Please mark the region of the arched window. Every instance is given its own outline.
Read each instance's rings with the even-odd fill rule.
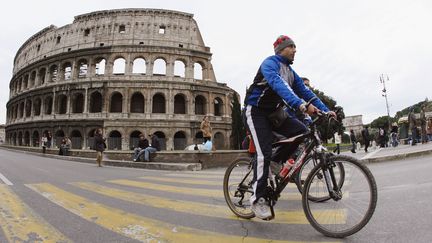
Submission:
[[[22,90],[23,90],[27,89],[28,85],[29,76],[27,73],[24,77],[22,85]]]
[[[39,116],[41,112],[41,100],[40,98],[36,98],[34,104],[34,116]]]
[[[158,76],[165,76],[166,74],[166,61],[161,58],[154,60],[153,73],[153,75]]]
[[[200,95],[199,95],[195,97],[195,114],[200,115],[204,115],[206,114],[206,110],[205,107],[206,101],[204,97]]]
[[[123,98],[121,94],[117,92],[113,94],[111,98],[110,108],[110,112],[113,113],[121,113],[122,111],[122,102]]]
[[[24,146],[30,146],[30,134],[27,130],[24,135]]]
[[[49,71],[50,76],[49,81],[54,82],[56,82],[58,79],[58,69],[57,65],[52,65],[50,68],[50,73]]]
[[[82,78],[87,76],[88,70],[88,63],[86,59],[80,59],[78,63],[79,67],[78,74],[78,78]]]
[[[84,97],[82,93],[78,93],[73,96],[72,107],[72,113],[83,113],[84,105]]]
[[[65,136],[65,132],[64,134],[63,130],[58,130],[54,135],[54,141],[53,145],[54,144],[58,147],[60,147],[60,145],[62,141],[62,140]]]
[[[30,117],[31,115],[32,102],[31,100],[27,100],[25,110],[25,117]]]
[[[186,114],[186,104],[184,96],[181,94],[176,94],[174,98],[174,113],[177,114]]]
[[[41,85],[45,83],[46,70],[47,69],[43,68],[39,70],[38,75],[39,84]]]
[[[198,132],[195,134],[195,143],[200,144],[202,144],[204,142],[203,135],[202,131]]]
[[[102,112],[102,94],[97,91],[96,91],[92,93],[90,97],[90,107],[89,112],[92,113]]]
[[[199,63],[195,63],[194,66],[194,79],[198,80],[202,80],[203,78],[203,69],[201,64]]]
[[[144,113],[144,97],[141,93],[137,92],[138,93],[134,93],[131,98],[130,111],[132,113]]]
[[[153,96],[152,113],[165,113],[165,99],[163,95],[161,94],[156,94]]]
[[[18,141],[17,142],[18,146],[22,146],[23,144],[23,136],[22,132],[19,132],[18,135]]]
[[[166,150],[166,137],[164,133],[160,131],[158,131],[154,133],[158,138],[160,143],[161,150]],[[151,142],[150,140],[149,142]]]
[[[95,70],[95,74],[98,75],[104,75],[105,71],[106,60],[102,58],[102,59],[97,60]]]
[[[214,115],[217,116],[221,116],[223,111],[223,105],[222,100],[218,97],[214,99]]]
[[[180,132],[175,133],[174,138],[174,150],[183,150],[187,145],[187,141],[185,133],[182,131],[178,131]]]
[[[39,147],[39,135],[38,131],[34,131],[32,135],[32,146],[35,147]]]
[[[31,88],[35,86],[36,76],[36,71],[33,71],[30,76],[29,84],[28,87]]]
[[[132,150],[136,147],[138,146],[139,138],[139,134],[140,136],[141,132],[136,130],[137,131],[133,131],[130,135],[129,140],[129,149]]]
[[[44,113],[49,115],[50,114],[52,113],[53,100],[51,96],[47,97],[46,97],[44,101],[44,109],[45,109]]]
[[[185,76],[185,65],[183,61],[180,61],[178,60],[174,62],[174,76],[179,77],[180,77],[184,78]]]
[[[136,58],[133,62],[133,73],[136,74],[146,74],[146,63],[144,59],[142,58]]]
[[[72,149],[81,149],[82,147],[82,137],[81,132],[77,130],[73,130],[71,133],[71,139],[70,137],[72,144]]]
[[[117,58],[116,60],[115,58],[113,69],[113,74],[120,75],[124,74],[125,72],[126,62],[124,58]]]
[[[66,114],[67,110],[67,96],[65,95],[59,95],[57,99],[57,114]]]
[[[93,129],[88,132],[87,141],[87,146],[88,148],[93,150],[94,148],[94,136],[96,129]]]
[[[72,77],[72,64],[70,62],[66,62],[63,66],[62,70],[64,74],[64,80],[70,80]]]
[[[109,134],[108,143],[108,149],[111,150],[121,150],[122,148],[122,138],[121,133],[115,130]]]
[[[24,102],[21,102],[19,106],[19,118],[23,118],[24,116]]]
[[[216,132],[214,135],[213,142],[213,146],[214,144],[215,148],[220,150],[221,149],[225,149],[225,144],[223,143],[225,143],[223,134],[219,132]]]

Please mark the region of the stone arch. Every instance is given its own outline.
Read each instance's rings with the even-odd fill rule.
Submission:
[[[223,114],[223,102],[221,98],[217,97],[214,100],[214,115],[217,116],[222,116]]]
[[[203,80],[203,67],[202,63],[198,62],[194,63],[194,79],[199,80]]]
[[[87,147],[90,149],[94,149],[94,136],[96,129],[97,128],[92,128],[94,129],[90,129],[87,134]]]
[[[174,75],[175,77],[179,77],[184,78],[185,76],[185,69],[186,65],[184,61],[182,60],[176,60],[174,63]]]
[[[95,59],[95,64],[96,62],[95,69],[95,75],[103,75],[105,74],[106,60],[106,59],[102,57],[98,57],[100,58]]]
[[[23,144],[23,135],[22,131],[19,131],[17,141],[18,139],[17,144],[18,146],[22,146]]]
[[[133,113],[144,113],[145,100],[144,97],[141,92],[136,92],[132,95],[130,103],[130,112]]]
[[[138,130],[134,130],[133,133],[132,131],[129,137],[129,149],[132,150],[136,147],[138,146],[139,138],[139,136],[142,132]]]
[[[86,59],[80,59],[78,62],[78,78],[83,78],[87,76],[88,74],[88,60]]]
[[[108,149],[111,150],[121,150],[122,148],[122,136],[120,132],[116,130],[114,130],[109,133],[108,142]]]
[[[166,137],[165,133],[164,133],[161,131],[157,131],[153,133],[158,137],[160,144],[161,150],[166,150],[166,139],[167,141]],[[150,141],[149,141],[150,143],[152,142]]]
[[[102,112],[103,103],[103,99],[102,94],[98,91],[94,91],[90,96],[90,104],[89,102],[90,107],[89,112],[91,113],[95,113]]]
[[[25,131],[24,134],[24,146],[30,146],[30,133],[29,131]]]
[[[205,115],[206,113],[206,99],[205,97],[201,95],[197,95],[195,98],[195,114],[200,115]]]
[[[54,64],[50,66],[49,71],[49,80],[50,82],[54,82],[58,81],[58,66]]]
[[[33,106],[34,106],[33,108],[34,112],[34,116],[40,116],[41,112],[41,107],[42,103],[41,98],[37,97],[34,102]]]
[[[125,58],[122,57],[118,57],[114,60],[113,65],[113,74],[118,75],[123,75],[125,72],[126,66],[126,62]]]
[[[187,113],[186,108],[186,100],[184,94],[176,94],[174,97],[174,114],[185,114]]]
[[[63,80],[68,81],[66,80],[71,80],[72,76],[72,66],[71,62],[68,61],[66,62],[62,65],[63,78],[62,76]]]
[[[185,150],[183,149],[187,146],[187,142],[186,133],[183,131],[179,131],[174,134],[174,140],[173,138],[174,144],[174,150]]]
[[[203,135],[202,131],[200,131],[196,133],[195,136],[195,143],[200,144],[202,144],[204,142]]]
[[[57,97],[57,106],[56,113],[59,114],[66,114],[67,110],[67,96],[64,94],[59,94]]]
[[[216,149],[223,149],[225,148],[224,143],[225,143],[224,139],[225,141],[224,135],[220,132],[216,132],[214,135],[213,141],[213,145],[214,145]]]
[[[38,74],[39,85],[43,85],[45,82],[46,72],[46,68],[42,67],[44,68],[39,69]]]
[[[78,130],[73,130],[70,135],[72,144],[72,149],[81,149],[82,147],[82,142],[83,138],[81,132]]]
[[[32,101],[29,99],[28,98],[25,106],[25,117],[30,117],[31,115],[32,105]]]
[[[84,109],[84,95],[81,93],[77,93],[73,95],[72,100],[72,113],[83,113]]]
[[[27,74],[25,74],[22,82],[22,86],[21,89],[24,90],[28,88],[29,75]]]
[[[36,83],[36,71],[32,71],[30,75],[29,83],[28,87],[31,88],[35,86],[36,85],[35,81]]]
[[[62,141],[62,140],[65,136],[64,130],[60,129],[58,130],[54,133],[54,140],[53,144],[54,144],[58,147],[60,147],[60,145]]]
[[[163,58],[160,57],[154,60],[153,69],[153,75],[156,76],[165,76],[166,74],[166,60]]]
[[[35,147],[39,147],[39,143],[40,139],[39,137],[39,133],[36,129],[34,132],[33,130],[32,137],[32,146]]]
[[[123,95],[119,92],[115,92],[111,95],[110,104],[110,112],[113,113],[121,113],[122,111],[123,99]]]
[[[24,101],[22,101],[19,106],[19,118],[23,118],[24,116]]]
[[[165,97],[164,96],[162,93],[157,93],[153,96],[152,103],[152,113],[166,113]]]
[[[53,99],[52,96],[47,96],[44,100],[44,114],[48,114],[46,115],[52,114]]]
[[[146,63],[145,59],[141,57],[138,57],[134,59],[133,64],[133,68],[132,72],[135,74],[140,74],[145,75],[146,73]]]

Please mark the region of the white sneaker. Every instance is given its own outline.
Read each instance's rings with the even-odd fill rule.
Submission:
[[[264,198],[260,197],[253,205],[252,203],[251,209],[255,214],[255,216],[259,218],[264,220],[268,220],[272,218],[272,215],[270,207]]]

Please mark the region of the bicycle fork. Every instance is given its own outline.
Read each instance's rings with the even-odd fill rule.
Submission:
[[[328,156],[324,156],[323,154],[320,154],[320,158],[323,162],[321,167],[323,172],[323,174],[330,197],[336,201],[340,200],[342,198],[342,194],[341,189],[337,183],[335,173],[334,175],[334,170],[335,164],[331,162]]]

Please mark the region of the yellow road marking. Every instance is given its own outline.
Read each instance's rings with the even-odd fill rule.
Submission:
[[[11,242],[72,242],[48,223],[41,217],[37,215],[23,202],[19,198],[16,194],[5,185],[0,185],[0,225],[7,239]]]
[[[154,190],[163,191],[182,194],[192,195],[196,196],[215,197],[223,198],[224,197],[222,189],[218,190],[207,189],[189,188],[164,185],[139,181],[127,180],[124,179],[120,180],[111,180],[107,182],[121,185]],[[298,191],[294,193],[282,193],[281,199],[290,200],[301,200],[301,195]]]
[[[95,202],[68,192],[47,183],[36,184],[28,185],[27,186],[56,204],[85,219],[101,226],[115,232],[137,240],[149,242],[188,242],[192,243],[213,242],[260,242],[269,241],[269,239],[249,238],[245,238],[241,236],[233,236],[227,235],[175,225],[133,214]],[[279,241],[273,240],[270,242],[290,242],[288,241]]]
[[[188,201],[184,201],[159,197],[116,189],[91,183],[83,182],[72,183],[72,185],[107,196],[135,203],[137,203],[153,207],[168,209],[181,212],[212,217],[238,219],[242,219],[235,216],[230,210],[227,205],[221,206]],[[293,211],[282,211],[276,210],[276,218],[272,221],[273,223],[296,224],[310,224],[305,217],[303,210]]]

